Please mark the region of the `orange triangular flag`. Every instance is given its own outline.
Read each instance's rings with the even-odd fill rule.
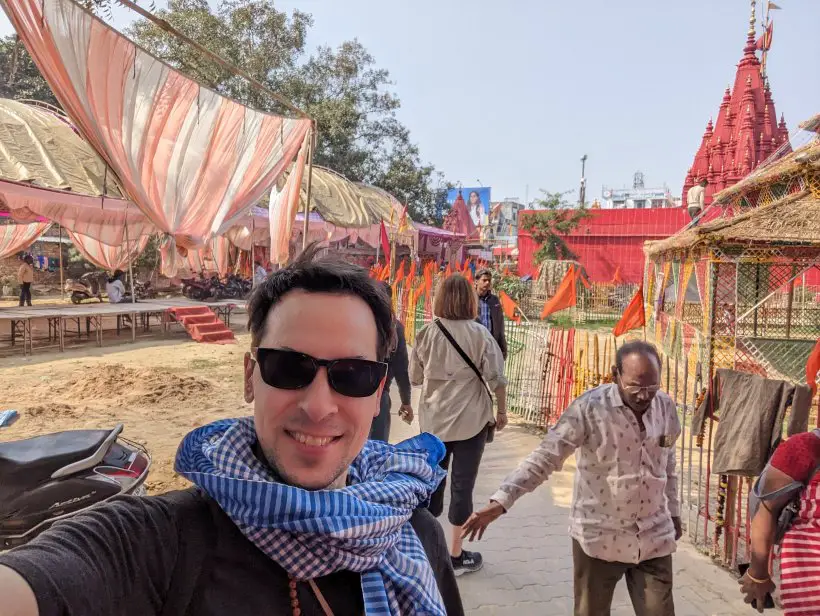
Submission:
[[[403,280],[405,276],[405,269],[404,265],[405,263],[403,259],[399,264],[398,269],[396,273],[396,277],[393,284],[397,284]]]
[[[613,335],[617,337],[633,329],[639,328],[645,326],[645,315],[643,293],[642,284],[624,311],[622,317],[613,329]]]
[[[386,263],[383,268],[380,275],[379,280],[382,281],[388,281],[390,276],[390,268],[391,270],[389,263]]]
[[[429,296],[432,290],[432,267],[436,264],[431,261],[424,268],[423,274],[424,280],[424,292]]]
[[[621,269],[620,265],[618,265],[613,276],[612,283],[617,284],[622,284],[623,280],[621,276]]]
[[[586,272],[583,268],[579,267],[576,273],[576,278],[580,280],[586,289],[591,288],[591,284],[588,279]]]
[[[554,296],[547,301],[544,306],[539,318],[543,319],[553,313],[576,305],[576,275],[574,267],[571,265],[561,282]]]
[[[448,263],[445,270],[444,275],[446,279],[452,275],[452,269],[450,263]]]
[[[534,281],[538,281],[540,277],[541,271],[541,269],[539,265],[538,267],[536,267],[534,275],[532,276],[532,280]]]
[[[408,284],[412,284],[414,282],[416,275],[416,262],[417,261],[413,260],[412,261],[409,272],[407,276]]]
[[[469,283],[473,283],[473,275],[472,270],[468,267],[461,273],[464,277]]]
[[[503,290],[499,292],[499,297],[504,314],[510,319],[520,324],[521,318],[519,314],[516,314],[516,309],[520,313],[520,309],[516,302],[510,298]]]
[[[817,392],[817,382],[818,372],[820,372],[820,340],[819,338],[814,348],[809,357],[806,366],[806,373],[807,383],[812,390],[813,394]]]

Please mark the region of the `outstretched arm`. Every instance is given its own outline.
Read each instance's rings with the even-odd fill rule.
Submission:
[[[518,498],[538,487],[556,470],[560,470],[564,461],[586,440],[586,431],[583,413],[587,403],[576,399],[564,413],[559,421],[546,435],[539,446],[520,464],[518,468],[506,477],[498,490],[491,498],[490,504],[479,512],[474,513],[464,526],[463,536],[469,536],[470,540],[481,539],[488,525],[511,508]]]

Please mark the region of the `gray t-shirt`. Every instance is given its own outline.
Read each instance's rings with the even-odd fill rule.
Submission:
[[[193,489],[152,497],[123,497],[56,525],[29,543],[0,556],[0,564],[14,569],[30,584],[37,598],[40,616],[202,616],[259,614],[291,616],[287,572],[246,539],[214,500]],[[459,616],[464,612],[442,529],[428,511],[419,508],[410,520],[429,558],[448,614]],[[336,616],[364,614],[360,574],[343,570],[315,581]],[[307,583],[300,583],[297,588],[303,615],[324,613]]]

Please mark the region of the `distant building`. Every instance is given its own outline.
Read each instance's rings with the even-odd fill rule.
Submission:
[[[488,230],[481,232],[487,241],[492,241],[495,245],[502,244],[514,245],[517,243],[518,231],[518,213],[526,207],[522,204],[512,199],[508,199],[500,202],[495,202],[491,204],[488,220]]]
[[[633,184],[631,188],[616,188],[604,187],[602,193],[602,202],[600,206],[603,209],[650,209],[676,207],[681,205],[680,200],[673,197],[671,192],[666,185],[659,188],[646,188],[644,184],[644,177],[642,172],[638,171],[633,175]]]

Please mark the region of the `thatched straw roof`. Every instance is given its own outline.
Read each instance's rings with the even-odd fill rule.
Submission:
[[[820,115],[801,123],[800,128],[808,141],[791,152],[785,153],[778,158],[779,153],[773,154],[774,160],[764,164],[736,184],[716,194],[713,200],[713,204],[725,204],[731,202],[738,196],[755,190],[767,185],[796,175],[820,172],[820,134],[815,134],[820,128]]]
[[[701,245],[705,246],[717,244],[749,244],[761,242],[771,245],[795,245],[820,247],[820,200],[808,191],[804,191],[765,206],[758,207],[731,218],[721,218],[699,226],[687,228],[664,240],[644,242],[644,251],[648,257],[654,257],[666,252],[692,249]]]

